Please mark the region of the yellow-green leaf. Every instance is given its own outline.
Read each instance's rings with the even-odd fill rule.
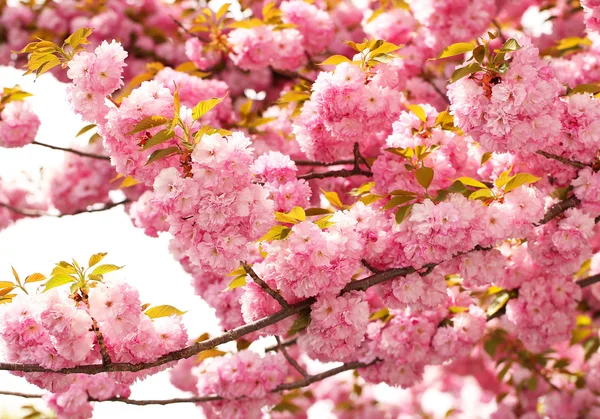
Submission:
[[[477,46],[477,44],[473,42],[469,43],[460,42],[450,45],[443,50],[437,58],[445,58],[454,56],[464,54],[470,51],[473,51]]]
[[[68,37],[65,41],[65,43],[69,44],[73,49],[77,48],[79,45],[88,43],[87,38],[92,32],[92,28],[80,28]]]
[[[536,182],[540,180],[541,178],[532,175],[527,173],[519,173],[511,178],[509,180],[504,188],[505,194],[523,185],[527,184],[531,184]]]
[[[0,289],[6,288],[9,287],[13,287],[16,285],[12,282],[6,281],[0,281]]]
[[[200,101],[192,110],[192,117],[194,120],[198,120],[221,102],[227,95],[227,94],[221,98],[214,97],[208,100]]]
[[[325,197],[330,203],[336,207],[341,208],[343,208],[343,204],[339,196],[336,192],[332,191],[333,192],[326,192],[325,190],[321,189]]]
[[[487,189],[488,188],[486,185],[479,181],[475,179],[468,177],[461,177],[457,179],[456,180],[461,182],[463,185],[478,188],[483,188]]]
[[[148,165],[158,160],[171,156],[171,155],[179,153],[179,148],[175,146],[166,148],[162,149],[156,150],[150,155],[146,164],[147,165]]]
[[[289,213],[275,212],[275,216],[276,220],[282,222],[295,224],[299,221],[305,221],[306,215],[303,208],[297,206],[292,208]]]
[[[4,296],[8,294],[10,292],[16,287],[12,286],[10,287],[0,289],[0,296]]]
[[[84,126],[76,135],[76,137],[78,137],[88,131],[96,127],[96,124],[91,124]]]
[[[406,105],[406,107],[410,110],[423,122],[427,122],[427,116],[425,111],[421,106],[414,104],[410,105]]]
[[[21,281],[19,276],[16,271],[15,268],[11,266],[12,272],[14,277],[15,277],[17,284],[21,285]]]
[[[332,212],[331,210],[322,208],[310,208],[305,211],[305,215],[307,216],[311,216],[322,215],[331,214]]]
[[[46,282],[44,292],[57,287],[74,282],[77,280],[73,277],[69,275],[63,274],[57,274],[52,277]]]
[[[126,176],[128,177],[125,177],[119,186],[119,189],[127,188],[138,184],[139,182],[136,180],[131,176]]]
[[[156,306],[148,309],[144,312],[147,316],[153,319],[175,315],[178,317],[186,313],[172,306],[168,305],[159,305],[161,306]]]
[[[482,166],[490,160],[493,156],[493,152],[485,152],[482,156],[480,164]]]
[[[103,264],[105,265],[100,265],[95,268],[92,272],[92,274],[97,275],[102,275],[121,269],[122,267],[110,264]]]
[[[375,186],[375,182],[368,182],[358,187],[360,188],[355,188],[351,190],[350,195],[355,196],[359,196],[368,192]]]
[[[403,206],[398,209],[395,216],[396,223],[399,224],[403,222],[410,214],[412,210],[412,208],[414,204],[408,204],[410,205]]]
[[[395,196],[393,197],[384,205],[383,210],[387,210],[398,206],[406,203],[415,199],[415,196],[407,195],[398,195],[400,196]]]
[[[347,62],[351,62],[352,61],[348,58],[342,55],[333,55],[328,58],[324,61],[320,63],[317,64],[320,65],[336,65]]]
[[[450,82],[453,83],[461,79],[466,76],[471,74],[482,70],[481,64],[476,63],[471,63],[471,64],[456,69],[452,74],[450,78]]]
[[[213,348],[213,349],[204,350],[197,355],[197,362],[201,362],[206,359],[214,357],[219,357],[224,355],[228,352],[221,351]]]
[[[161,116],[150,116],[143,119],[137,123],[133,130],[132,130],[126,134],[129,135],[146,130],[160,126],[165,124],[169,122],[168,118]]]
[[[450,306],[448,310],[452,313],[460,313],[468,311],[469,309],[468,307],[454,306]]]
[[[88,266],[91,267],[95,265],[101,261],[107,254],[106,252],[101,252],[91,256],[88,263]]]
[[[30,283],[42,281],[46,279],[46,276],[40,273],[34,273],[25,278],[25,283]]]
[[[510,38],[505,42],[499,50],[498,52],[503,53],[508,53],[516,51],[520,49],[521,47],[518,43],[514,38]]]
[[[473,200],[480,199],[487,199],[493,197],[493,192],[489,189],[480,189],[476,191],[475,191],[469,195],[469,199]]]
[[[384,198],[384,196],[373,194],[367,194],[362,197],[361,197],[359,201],[363,203],[365,204],[363,205],[369,205],[380,200]]]
[[[374,320],[384,319],[385,318],[390,315],[389,310],[388,308],[384,308],[370,315],[369,320],[373,321]]]
[[[401,46],[386,41],[382,41],[381,45],[380,45],[373,49],[370,53],[370,57],[374,57],[391,53],[398,50],[402,47]]]
[[[143,146],[143,150],[146,150],[150,148],[160,144],[174,137],[175,136],[175,132],[169,129],[164,129],[158,132],[145,142]]]
[[[433,180],[434,176],[434,169],[427,167],[423,166],[415,170],[415,177],[421,186],[426,189],[430,186]]]
[[[501,291],[496,297],[489,306],[486,313],[488,317],[494,315],[506,305],[510,298],[509,292],[505,291]]]
[[[275,225],[258,241],[284,240],[288,236],[291,231],[290,227],[286,227],[281,225]]]
[[[332,217],[332,215],[327,215],[314,222],[319,228],[324,229],[332,226],[336,223],[329,221]]]
[[[224,291],[227,291],[242,287],[246,285],[246,275],[245,273],[242,275],[240,275],[232,280],[228,286]]]

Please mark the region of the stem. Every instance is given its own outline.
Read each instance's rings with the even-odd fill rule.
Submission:
[[[282,308],[285,309],[289,307],[289,305],[285,299],[278,292],[274,290],[264,281],[255,273],[251,266],[249,266],[246,262],[242,262],[242,266],[246,272],[254,281],[256,283],[268,294],[279,303]]]
[[[535,153],[537,154],[547,158],[555,160],[567,165],[569,165],[577,168],[582,169],[586,167],[590,167],[592,166],[578,161],[568,159],[555,154],[548,153],[544,151],[540,150],[539,150]]]
[[[296,360],[291,357],[283,345],[279,337],[280,336],[275,336],[276,340],[277,340],[278,346],[279,351],[283,354],[286,359],[305,379],[309,377],[309,374],[300,366]]]
[[[328,163],[326,162],[313,161],[303,160],[293,160],[297,167],[298,166],[330,166],[345,165],[349,165],[354,164],[354,160],[341,160]]]
[[[100,212],[108,210],[121,205],[124,205],[131,202],[129,199],[123,199],[125,200],[105,204],[102,208],[96,208],[81,210],[73,213],[55,214],[48,213],[25,209],[20,209],[8,204],[0,202],[0,206],[8,209],[16,213],[24,216],[33,218],[46,216],[60,218],[67,216],[71,216],[85,213],[89,213]]]
[[[84,157],[94,158],[97,159],[110,161],[110,157],[97,154],[84,152],[74,149],[61,147],[35,141],[31,143],[43,147],[51,148],[50,149],[63,151],[75,154]]]

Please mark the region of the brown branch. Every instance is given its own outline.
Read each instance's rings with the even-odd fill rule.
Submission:
[[[351,170],[347,169],[343,169],[334,171],[324,172],[319,173],[317,172],[311,173],[304,175],[297,176],[298,179],[303,179],[307,180],[314,179],[322,179],[334,177],[348,177],[360,175],[368,177],[372,177],[373,173],[370,171],[359,169],[354,168]]]
[[[246,262],[242,262],[242,266],[246,272],[254,281],[256,283],[268,294],[279,303],[282,308],[285,309],[289,307],[289,305],[283,296],[273,289],[255,273],[251,266],[249,266]]]
[[[329,166],[346,165],[350,165],[354,164],[354,160],[341,160],[328,163],[326,162],[313,161],[303,160],[293,160],[297,167],[298,166]]]
[[[58,150],[67,152],[75,154],[80,156],[109,161],[111,157],[92,153],[83,152],[75,149],[61,147],[35,141],[31,143],[33,144],[49,148],[54,150]]]
[[[546,158],[555,160],[567,165],[569,165],[577,168],[582,169],[586,167],[590,167],[592,166],[578,161],[568,159],[555,154],[548,153],[544,151],[540,150],[539,150],[535,153]]]
[[[373,273],[376,274],[380,272],[382,272],[378,269],[377,269],[370,264],[366,259],[362,259],[361,261],[363,265]]]
[[[270,66],[271,71],[276,74],[285,78],[290,79],[295,79],[297,78],[305,81],[311,84],[315,81],[297,72],[286,71],[282,70],[275,69],[274,67]]]
[[[25,398],[42,398],[42,394],[32,394],[16,392],[8,391],[0,391],[0,395],[5,396],[11,396]]]
[[[552,206],[546,213],[543,219],[538,222],[535,226],[539,226],[547,223],[568,209],[573,208],[580,204],[580,200],[576,197],[571,195],[571,197],[561,201]]]
[[[266,352],[276,351],[279,350],[280,346],[285,347],[292,346],[296,344],[297,342],[297,338],[294,338],[287,341],[281,342],[281,344],[274,345],[266,348],[265,351]]]
[[[583,279],[575,282],[582,288],[584,288],[595,284],[599,282],[600,282],[600,274],[597,274]]]
[[[8,204],[0,202],[0,206],[8,209],[18,214],[28,217],[41,217],[46,216],[59,218],[87,213],[102,212],[113,208],[119,206],[132,202],[128,199],[124,199],[124,200],[116,202],[107,203],[103,207],[99,208],[95,208],[82,210],[71,213],[54,214],[32,210],[26,209],[20,209]]]
[[[450,105],[450,101],[446,94],[435,84],[431,78],[431,76],[426,74],[422,76],[422,79],[429,84],[440,97],[444,100],[447,105]]]
[[[278,348],[279,350],[290,364],[291,365],[305,378],[309,378],[309,375],[298,363],[293,357],[291,357],[283,345],[279,337],[280,336],[275,336],[276,339],[278,344]]]
[[[99,364],[84,365],[61,369],[56,371],[33,364],[0,363],[0,370],[27,372],[50,372],[62,374],[69,374],[82,373],[91,375],[106,372],[118,372],[122,371],[135,372],[171,363],[178,360],[191,357],[204,350],[211,349],[219,345],[236,340],[248,334],[265,328],[309,308],[317,300],[312,297],[282,309],[273,314],[231,330],[217,337],[200,342],[176,351],[165,354],[154,361],[135,364],[129,363],[113,363],[107,366]],[[358,290],[363,291],[371,287],[390,280],[419,271],[411,266],[402,268],[395,268],[380,272],[363,279],[351,282],[343,288],[342,293]],[[568,205],[576,206],[575,201],[568,199],[552,207],[540,223],[548,222],[549,213],[558,216],[565,208],[560,211],[556,210],[557,205],[563,204],[561,208]],[[420,275],[428,275],[438,263],[432,263],[421,267],[427,269]],[[467,252],[462,252],[452,256],[455,257],[473,251],[482,251],[490,249],[477,246]]]

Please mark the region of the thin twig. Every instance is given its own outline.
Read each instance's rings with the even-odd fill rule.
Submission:
[[[267,352],[276,351],[278,350],[280,346],[286,347],[295,345],[297,342],[297,338],[294,338],[283,342],[281,342],[281,345],[274,345],[266,348],[265,351]]]
[[[354,164],[354,160],[341,160],[328,163],[326,162],[313,161],[303,160],[293,160],[297,167],[298,166],[330,166],[345,165],[349,165]]]
[[[83,152],[75,149],[70,148],[66,148],[48,144],[39,142],[35,140],[32,144],[44,147],[50,148],[50,149],[63,151],[75,154],[80,156],[109,161],[111,157],[92,153]]]
[[[590,167],[592,166],[578,161],[568,159],[555,154],[544,152],[546,151],[539,150],[535,153],[549,159],[552,159],[560,162],[564,164],[572,166],[577,168],[582,169],[586,167]]]
[[[295,72],[280,70],[274,68],[274,67],[270,66],[271,71],[276,74],[289,79],[295,79],[297,78],[306,81],[311,84],[315,81],[299,73]]]
[[[431,78],[431,77],[427,75],[422,75],[422,79],[429,84],[440,97],[444,100],[447,105],[450,105],[450,101],[446,94],[440,90],[440,89],[434,82]]]
[[[256,283],[268,294],[279,303],[281,307],[285,309],[289,307],[289,305],[285,299],[278,292],[274,290],[264,281],[259,277],[251,267],[246,262],[242,262],[242,266],[246,272],[254,281]]]
[[[309,378],[309,374],[300,366],[296,360],[291,357],[283,345],[279,337],[280,336],[275,336],[275,337],[277,341],[279,350],[290,364],[291,365],[305,378]]]
[[[54,214],[32,210],[26,209],[20,209],[8,204],[0,202],[0,206],[8,209],[16,213],[24,216],[33,218],[46,216],[51,217],[61,218],[67,216],[72,216],[81,214],[88,213],[100,212],[108,210],[118,206],[124,205],[131,202],[129,199],[125,199],[117,202],[106,203],[103,207],[82,210],[71,213]]]
[[[217,337],[193,344],[182,349],[170,352],[153,361],[135,364],[131,363],[113,363],[107,366],[99,364],[83,365],[57,370],[50,369],[34,364],[0,363],[0,370],[27,372],[50,372],[62,374],[73,374],[80,373],[92,375],[107,372],[136,372],[163,365],[194,356],[204,350],[212,349],[219,345],[236,340],[248,334],[265,328],[309,308],[317,300],[312,297],[281,309],[277,312],[258,320],[231,330]],[[344,287],[341,294],[357,290],[364,291],[371,287],[387,281],[414,273],[419,271],[411,266],[401,268],[395,268],[380,272],[363,279],[351,282]],[[549,217],[548,213],[558,216],[561,212],[554,209],[559,203],[550,209],[546,215],[538,224],[547,222]],[[475,251],[483,251],[489,249],[478,246],[467,252],[462,252],[452,257]],[[437,264],[426,264],[427,270],[420,275],[427,275]],[[574,204],[572,200],[567,199],[561,203],[563,208],[567,203]]]
[[[368,177],[372,177],[373,173],[370,171],[360,169],[353,168],[352,170],[344,169],[333,171],[319,173],[317,172],[311,173],[304,175],[297,176],[298,179],[310,180],[311,179],[322,179],[336,177],[342,177],[344,178],[359,175]]]
[[[366,259],[362,259],[361,261],[363,265],[373,273],[376,274],[380,272],[382,272],[378,269],[373,267]]]

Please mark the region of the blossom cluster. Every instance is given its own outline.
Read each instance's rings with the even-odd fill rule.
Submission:
[[[41,123],[37,115],[33,112],[29,103],[22,101],[12,101],[0,107],[0,147],[13,148],[20,147],[32,143],[35,139]]]

